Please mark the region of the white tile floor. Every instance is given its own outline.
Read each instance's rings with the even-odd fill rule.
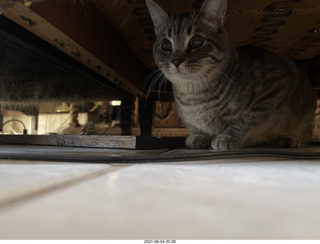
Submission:
[[[257,158],[243,159],[208,160],[199,162],[159,163],[124,165],[95,164],[13,161],[0,160],[0,239],[320,239],[320,160],[308,160],[310,161]]]

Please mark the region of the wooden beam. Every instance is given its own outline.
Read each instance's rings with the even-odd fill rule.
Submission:
[[[2,105],[8,107],[15,107],[21,103],[20,110],[24,107],[31,107],[30,104],[38,104],[39,102],[60,101],[69,102],[80,101],[93,101],[111,99],[119,99],[123,96],[129,96],[129,94],[112,83],[103,78],[90,69],[76,61],[67,55],[57,50],[52,46],[15,23],[5,17],[0,15],[0,45],[3,50],[9,50],[1,53],[0,59],[0,63],[5,64],[8,60],[17,61],[17,65],[8,69],[6,74],[12,78],[12,85],[4,89],[7,91],[14,89],[16,92],[8,92],[0,98]],[[30,82],[37,87],[34,92],[30,86]],[[39,89],[46,92],[39,93]]]
[[[83,136],[75,135],[0,135],[0,144],[16,144],[39,145],[65,146],[74,147],[102,148],[127,149],[159,149],[164,148],[169,149],[185,147],[185,138],[181,137],[167,137],[129,136],[112,136],[90,135],[81,135]]]
[[[122,37],[117,31],[95,7],[90,1],[84,6],[73,5],[73,1],[57,0],[50,0],[42,2],[35,3],[28,7],[21,3],[17,3],[11,8],[3,12],[5,16],[39,37],[106,78],[120,87],[134,95],[140,94],[144,79],[144,66],[133,54],[130,49],[125,43]]]

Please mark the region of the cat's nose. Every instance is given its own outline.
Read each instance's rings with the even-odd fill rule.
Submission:
[[[183,58],[180,58],[176,59],[172,59],[172,63],[177,67],[175,68],[178,68],[180,64],[184,62],[184,59]]]

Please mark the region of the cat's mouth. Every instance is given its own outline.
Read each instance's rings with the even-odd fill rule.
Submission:
[[[187,70],[177,68],[175,69],[170,69],[165,72],[166,73],[169,75],[175,75],[179,76],[190,75],[188,74],[192,73]]]
[[[188,73],[186,70],[179,67],[178,66],[175,70],[176,73]]]
[[[182,63],[178,65],[175,65],[171,63],[164,64],[159,66],[162,71],[169,79],[169,76],[171,80],[176,78],[179,79],[188,79],[186,80],[193,79],[197,79],[197,78],[202,72],[203,67],[198,64],[198,65],[186,63]]]
[[[172,67],[167,69],[167,73],[174,74],[184,74],[182,75],[192,74],[197,72],[197,70],[193,68],[192,69],[187,67],[181,66],[177,67],[173,67],[172,69]]]
[[[172,82],[183,82],[192,81],[201,79],[202,76],[200,74],[200,78],[199,75],[200,71],[198,71],[182,68],[178,67],[180,68],[168,69],[163,70],[164,75]]]
[[[165,63],[158,63],[158,65],[164,74],[173,75],[193,75],[197,73],[201,72],[202,67],[201,66],[199,63],[195,64],[194,62],[192,63],[185,61],[186,62],[182,62],[178,63],[179,62],[171,63],[173,62]]]

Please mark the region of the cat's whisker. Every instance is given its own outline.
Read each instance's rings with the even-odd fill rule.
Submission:
[[[155,74],[160,73],[161,73],[160,69],[156,69],[158,70],[155,70],[151,72],[146,76],[143,88],[142,87],[142,91],[141,93],[143,94],[144,93],[144,89],[145,89],[147,84],[148,84],[149,79],[153,76],[155,76]],[[154,80],[151,80],[151,84],[153,81]],[[141,96],[143,95],[140,95],[140,100],[141,98]]]
[[[156,74],[149,87],[147,92],[146,99],[147,97],[148,98],[150,92],[153,88],[157,82],[158,82],[161,77],[162,76],[163,76],[162,72],[161,72],[157,74]],[[145,103],[144,108],[146,105],[147,99],[145,101]]]
[[[148,83],[149,79],[153,76],[155,76],[151,81],[148,89],[145,101],[144,108],[146,107],[146,103],[149,95],[150,89],[152,89],[152,88],[155,84],[157,82],[157,78],[160,73],[161,75],[161,71],[158,69],[153,71],[146,77],[145,81],[146,80],[144,85],[142,89],[142,92],[140,96],[140,100],[142,99],[142,95],[145,88]]]
[[[233,85],[234,85],[234,81],[227,75],[225,73],[211,67],[205,67],[212,70],[222,75],[228,79],[231,83]]]
[[[213,91],[217,90],[216,89],[216,83],[214,82],[209,82],[211,83],[206,82],[207,85],[209,90]],[[220,98],[215,94],[217,93],[213,92],[212,95],[216,98],[214,99],[220,100]],[[206,72],[205,73],[209,80],[210,79],[211,79],[209,74]]]
[[[165,85],[164,88],[165,93],[167,90],[167,78],[164,76],[165,77],[164,82]]]
[[[163,74],[162,77],[160,81],[160,83],[158,89],[158,97],[161,103],[161,94],[162,88],[165,78],[165,77]]]
[[[206,95],[204,94],[203,93],[203,92],[205,89],[207,85],[207,81],[206,83],[207,80],[203,74],[199,71],[196,71],[196,72],[198,75],[198,81],[199,81],[198,83],[201,87],[201,96],[203,97]]]
[[[154,75],[159,72],[161,72],[160,69],[155,69],[157,70],[154,70],[147,75],[145,79],[145,83],[143,88],[144,88],[149,79]]]
[[[162,75],[163,75],[162,73],[158,73],[153,79],[151,83],[150,84],[149,89],[148,87],[147,98],[148,96],[148,95],[152,89],[153,89],[155,85],[159,80]]]
[[[208,72],[204,72],[204,74],[203,74],[206,78],[205,85],[206,85],[208,89],[210,89],[214,90],[215,88],[216,83],[214,82],[207,82],[208,80],[212,80],[212,79],[209,73]]]
[[[207,80],[208,80],[207,78],[211,79],[210,78],[207,74],[207,77],[204,76],[206,75],[200,72],[201,71],[196,71],[196,73],[201,77],[198,77],[202,79],[199,79],[199,83],[202,89],[203,89],[207,88],[208,84]]]
[[[146,80],[145,78],[146,82],[148,79],[151,79],[149,78],[157,73],[161,72],[161,70],[159,69],[157,69],[155,70],[149,73],[151,74],[147,75]]]

